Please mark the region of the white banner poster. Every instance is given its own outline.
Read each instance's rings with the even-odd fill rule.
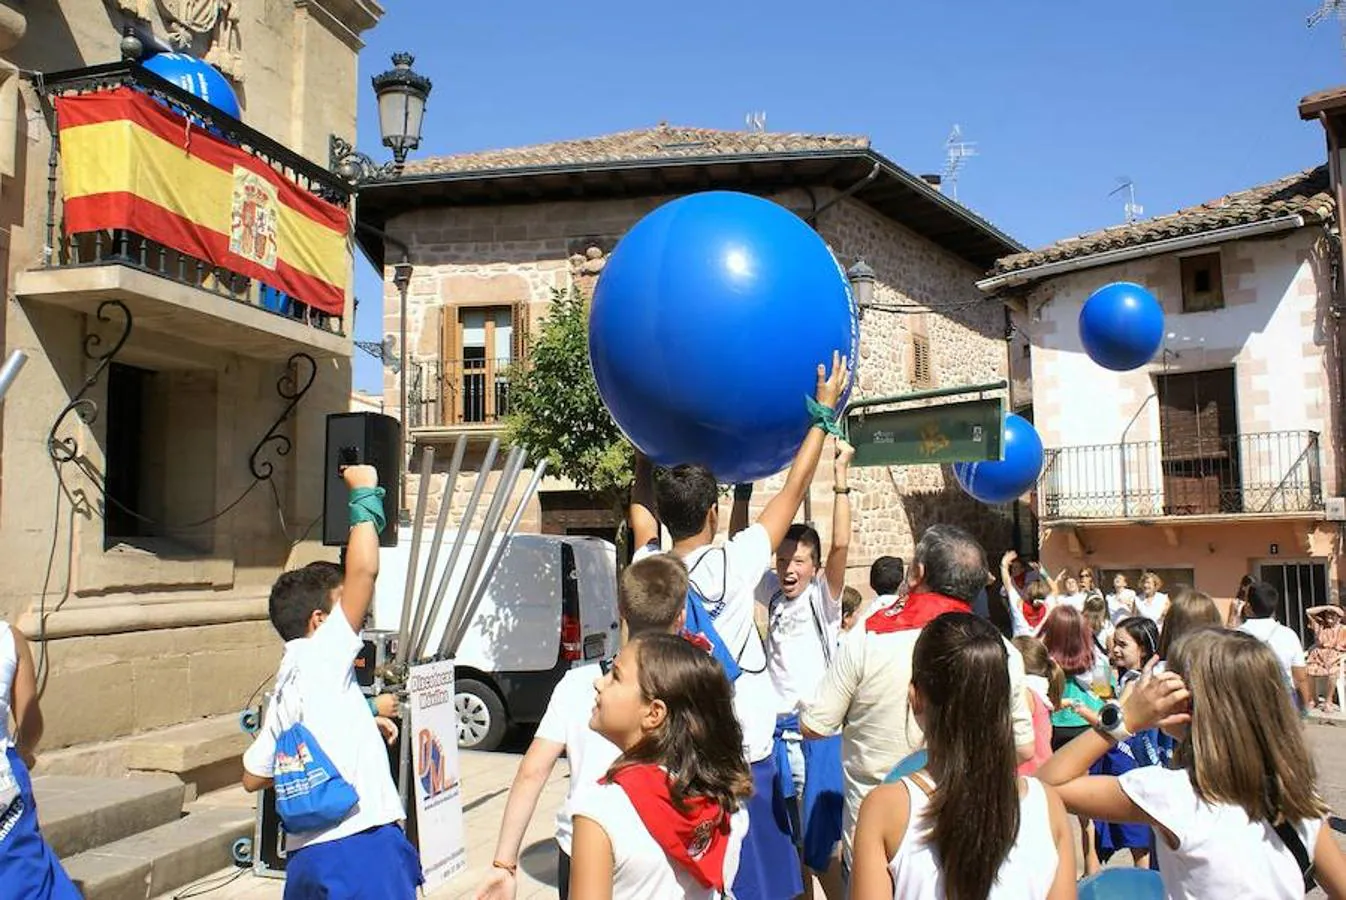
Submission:
[[[415,666],[410,669],[408,683],[411,733],[404,737],[412,741],[412,776],[420,857],[425,880],[424,891],[428,894],[467,868],[454,695],[454,665],[452,661],[439,661]]]

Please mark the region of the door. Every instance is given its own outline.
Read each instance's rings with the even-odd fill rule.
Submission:
[[[1203,515],[1242,512],[1242,497],[1238,434],[1235,401],[1236,389],[1234,368],[1164,375],[1158,378],[1157,391],[1160,403],[1161,448],[1164,484],[1164,514],[1169,515]]]
[[[455,395],[452,407],[453,424],[489,423],[497,421],[508,413],[508,370],[515,356],[516,342],[514,309],[507,306],[461,308],[458,312],[454,340],[446,355],[449,361],[445,375],[447,386]]]
[[[1259,564],[1259,578],[1276,588],[1281,601],[1274,618],[1298,634],[1303,645],[1308,648],[1313,642],[1313,636],[1304,613],[1307,609],[1330,602],[1327,584],[1327,565],[1323,562],[1279,562]]]

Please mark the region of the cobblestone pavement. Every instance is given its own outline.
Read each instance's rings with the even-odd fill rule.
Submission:
[[[461,760],[469,869],[429,896],[437,900],[462,900],[471,896],[488,870],[509,787],[521,756],[515,752],[487,753],[462,752]],[[554,816],[568,789],[568,771],[563,759],[546,785],[524,842],[525,850],[521,861],[518,900],[553,900],[557,897],[553,829]],[[1346,720],[1333,722],[1315,721],[1306,726],[1306,737],[1318,769],[1319,788],[1334,811],[1346,817]],[[210,900],[280,900],[284,889],[281,881],[256,877],[245,871],[223,886],[203,895]],[[225,872],[199,883],[203,889],[237,873]],[[253,798],[241,792],[225,800],[250,804]],[[1114,864],[1130,863],[1126,853],[1116,855]],[[1336,834],[1339,843],[1346,852],[1346,835]],[[1326,897],[1320,889],[1309,894],[1310,899]]]

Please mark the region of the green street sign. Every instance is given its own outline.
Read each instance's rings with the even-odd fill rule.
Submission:
[[[846,416],[849,441],[855,449],[854,466],[918,465],[1002,460],[1003,398],[996,397],[940,405],[878,411],[858,409]]]

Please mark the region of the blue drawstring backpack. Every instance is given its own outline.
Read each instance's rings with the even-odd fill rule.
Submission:
[[[310,731],[300,722],[296,722],[281,732],[277,738],[273,767],[273,783],[277,811],[286,832],[303,833],[324,830],[341,822],[359,801],[358,793],[342,776]]]

